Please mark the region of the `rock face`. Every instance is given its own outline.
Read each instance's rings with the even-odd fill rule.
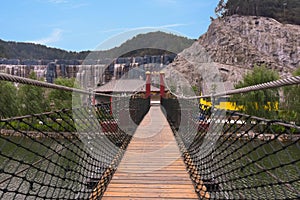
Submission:
[[[243,75],[248,71],[246,68],[241,68],[236,66],[223,64],[214,62],[213,61],[208,53],[199,43],[200,42],[195,42],[190,48],[186,49],[180,53],[172,63],[166,67],[165,72],[167,84],[170,87],[172,87],[176,94],[188,96],[193,96],[193,92],[187,92],[187,89],[182,89],[194,86],[201,89],[202,93],[206,95],[210,94],[213,87],[216,92],[223,92],[227,90],[233,89],[233,85],[242,79]]]
[[[214,62],[230,65],[237,66],[248,69],[251,69],[255,63],[260,64],[265,63],[267,67],[275,70],[279,72],[281,76],[288,76],[290,72],[300,66],[300,26],[298,25],[282,24],[273,19],[269,18],[249,16],[239,16],[235,15],[227,18],[214,20],[210,26],[207,32],[198,39],[199,44],[203,46],[208,52]]]
[[[180,53],[171,65],[166,68],[166,78],[174,76],[174,70],[181,74],[193,86],[200,86],[203,88],[203,82],[224,82],[232,88],[234,84],[242,79],[244,74],[253,68],[255,64],[266,64],[267,68],[278,71],[279,75],[283,78],[290,76],[293,71],[300,66],[300,26],[296,25],[282,24],[273,19],[269,18],[249,16],[239,16],[235,15],[221,19],[217,19],[212,22],[207,32],[203,35],[189,48]],[[225,88],[226,91],[231,88]]]

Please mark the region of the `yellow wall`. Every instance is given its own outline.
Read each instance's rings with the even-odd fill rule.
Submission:
[[[242,110],[243,108],[243,106],[236,106],[236,103],[235,102],[231,102],[225,101],[227,102],[220,102],[220,104],[216,104],[215,107],[219,109],[229,110],[233,111]],[[209,101],[207,101],[201,98],[200,100],[200,104],[203,105],[208,106],[212,106],[212,103]]]
[[[245,109],[244,108],[244,106],[237,106],[235,102],[231,102],[228,101],[224,102],[220,102],[220,103],[215,105],[216,108],[221,109],[233,111],[237,111]],[[201,98],[200,100],[200,104],[203,105],[208,106],[212,106],[212,103],[209,101],[207,101]],[[265,106],[265,109],[268,110],[272,110],[270,105],[272,104],[269,102],[268,101],[268,105]],[[276,102],[275,106],[275,110],[278,110],[278,102]]]

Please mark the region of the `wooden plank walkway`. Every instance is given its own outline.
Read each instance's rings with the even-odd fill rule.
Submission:
[[[111,181],[102,199],[104,200],[115,199],[121,200],[162,199],[198,199],[198,198],[191,180],[188,174],[184,163],[180,155],[179,149],[176,142],[171,129],[159,106],[151,106],[150,110],[141,123],[129,145],[120,164]]]

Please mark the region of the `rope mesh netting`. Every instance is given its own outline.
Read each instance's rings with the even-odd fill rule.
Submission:
[[[91,104],[90,93],[78,90],[74,92],[86,95],[82,99],[90,99],[85,105],[74,108],[45,112],[49,107],[44,110],[38,100],[44,98],[37,88],[46,87],[72,92],[74,89],[50,85],[36,81],[24,80],[18,80],[14,77],[8,77],[3,80],[31,84],[23,90],[23,94],[29,94],[21,101],[13,102],[17,95],[0,96],[1,109],[0,118],[0,199],[100,199],[104,193],[138,125],[150,108],[150,98],[145,99],[137,94],[130,96],[104,96],[111,99],[110,103]],[[162,108],[172,128],[186,166],[200,199],[300,199],[300,127],[294,124],[252,116],[236,112],[217,109],[214,105],[210,106],[199,104],[199,99],[170,96],[161,100]],[[11,95],[14,91],[11,86],[5,85],[2,81],[0,86]],[[18,102],[22,103],[16,107],[10,106]],[[28,98],[34,96],[39,98]]]
[[[195,185],[196,190],[200,198],[221,199],[300,199],[300,127],[295,125],[251,116],[240,113],[222,110],[199,104],[199,100],[194,100],[174,97],[162,99],[162,106],[166,111],[166,115],[178,143],[191,178]]]
[[[113,175],[122,157],[135,129],[149,109],[151,100],[133,96],[131,97],[112,97],[111,103],[102,103],[95,106],[90,105],[72,109],[66,109],[38,114],[32,114],[20,117],[3,118],[0,120],[0,199],[86,199],[94,197],[101,197]]]

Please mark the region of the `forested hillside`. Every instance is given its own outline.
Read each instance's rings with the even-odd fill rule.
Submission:
[[[118,47],[115,47],[109,50],[101,51],[97,51],[98,58],[115,58],[123,55],[130,56],[158,55],[170,52],[175,53],[179,53],[184,49],[190,47],[194,40],[172,34],[161,32],[151,32],[146,34],[140,34],[128,40],[122,44]],[[30,43],[16,42],[7,42],[0,39],[0,58],[17,59],[44,59],[48,60],[61,59],[69,60],[73,59],[84,60],[91,51],[74,52],[66,51],[61,49],[53,48],[48,47],[44,45]]]
[[[89,52],[88,51],[82,52],[74,52],[66,51],[61,49],[53,48],[48,47],[44,45],[30,43],[18,42],[14,42],[10,41],[8,42],[1,40],[0,41],[0,58],[19,59],[44,59],[48,60],[61,59],[68,59],[66,60],[75,59],[83,59],[87,56]]]
[[[260,16],[273,18],[282,23],[296,24],[300,25],[300,0],[226,0],[220,0],[218,5],[215,10],[216,14],[219,16],[230,16],[235,14],[247,16]]]
[[[125,42],[118,47],[113,48],[109,50],[103,51],[97,51],[97,58],[113,58],[125,56],[126,57],[134,56],[155,55],[159,55],[172,53],[176,53],[176,54],[189,47],[196,41],[191,39],[168,33],[158,31],[156,32],[152,32],[144,34],[140,34]]]

